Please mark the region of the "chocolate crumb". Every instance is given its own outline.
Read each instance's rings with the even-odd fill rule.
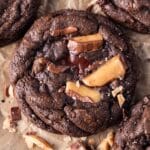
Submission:
[[[21,120],[21,109],[20,111],[19,107],[12,107],[11,110],[11,121],[14,122]]]
[[[5,100],[3,99],[0,101],[3,103],[5,103]]]

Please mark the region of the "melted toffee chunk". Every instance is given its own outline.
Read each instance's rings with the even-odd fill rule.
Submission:
[[[115,137],[115,143],[113,149],[116,150],[146,150],[150,149],[150,95],[149,97],[145,97],[144,100],[140,101],[137,105],[133,107],[132,112],[130,118],[123,123],[123,125],[118,131]]]
[[[98,0],[98,4],[99,3],[101,7],[103,12],[108,16],[114,20],[127,27],[138,32],[145,33],[150,33],[150,0]]]
[[[25,32],[30,26],[33,22],[36,16],[36,13],[40,3],[40,0],[0,0],[0,46],[3,46],[14,41],[19,39]]]
[[[85,136],[93,134],[115,124],[122,119],[122,109],[126,108],[131,100],[134,90],[136,82],[136,70],[133,66],[133,64],[135,57],[133,50],[125,41],[121,32],[114,24],[102,16],[89,13],[84,11],[68,10],[62,10],[45,17],[43,17],[36,21],[24,38],[16,52],[10,66],[10,78],[15,87],[15,94],[22,111],[30,118],[30,120],[38,126],[51,132],[76,136]]]

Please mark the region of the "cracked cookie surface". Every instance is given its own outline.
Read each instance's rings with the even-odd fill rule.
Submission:
[[[117,22],[124,26],[129,28],[135,31],[143,33],[150,33],[150,1],[148,0],[99,0],[97,1],[101,8],[104,13],[112,19]]]
[[[130,117],[124,122],[122,126],[118,131],[115,137],[115,142],[113,149],[116,150],[129,150],[127,149],[136,150],[148,150],[150,147],[150,96],[148,96],[146,97],[136,105],[132,109]]]
[[[40,0],[0,0],[0,46],[3,46],[10,43],[15,41],[19,39],[27,30],[33,22],[37,14],[37,10],[40,4]]]
[[[135,60],[134,50],[129,46],[119,28],[106,18],[102,16],[89,13],[85,11],[69,10],[62,10],[41,18],[37,20],[23,39],[12,60],[10,66],[10,79],[15,88],[15,95],[21,109],[28,118],[39,127],[54,133],[65,134],[80,137],[94,134],[115,124],[122,119],[122,109],[127,109],[133,95],[136,82],[136,68],[134,65],[134,58]],[[125,101],[120,105],[119,100],[121,101],[124,97]],[[119,93],[121,96],[117,97]]]

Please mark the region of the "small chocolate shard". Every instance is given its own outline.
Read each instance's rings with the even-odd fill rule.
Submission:
[[[11,110],[11,121],[14,122],[21,120],[21,109],[20,111],[19,107],[12,107]]]
[[[9,97],[9,91],[8,93],[9,89],[9,86],[5,84],[4,89],[4,95],[5,97]]]

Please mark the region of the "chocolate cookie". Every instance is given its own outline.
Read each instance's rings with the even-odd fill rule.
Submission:
[[[150,96],[149,96],[147,97],[146,97],[135,106],[133,107],[132,112],[130,118],[123,123],[123,125],[118,131],[115,137],[115,139],[114,150],[148,150],[150,147]]]
[[[25,32],[30,26],[33,22],[36,16],[37,10],[39,6],[40,2],[40,0],[0,0],[0,46],[3,46],[14,41],[19,39]]]
[[[127,27],[138,32],[145,33],[150,33],[150,0],[113,0],[98,0],[98,2],[100,5],[103,12],[108,16],[114,20],[118,22],[126,27]]]
[[[113,23],[103,16],[92,14],[84,11],[70,10],[62,10],[45,17],[43,17],[36,21],[24,38],[16,52],[10,66],[10,78],[15,87],[15,94],[22,111],[38,126],[51,132],[65,134],[75,136],[84,136],[93,134],[117,123],[122,117],[122,109],[127,107],[134,92],[136,81],[136,74],[135,67],[133,64],[135,57],[133,49],[128,45],[121,32]]]

